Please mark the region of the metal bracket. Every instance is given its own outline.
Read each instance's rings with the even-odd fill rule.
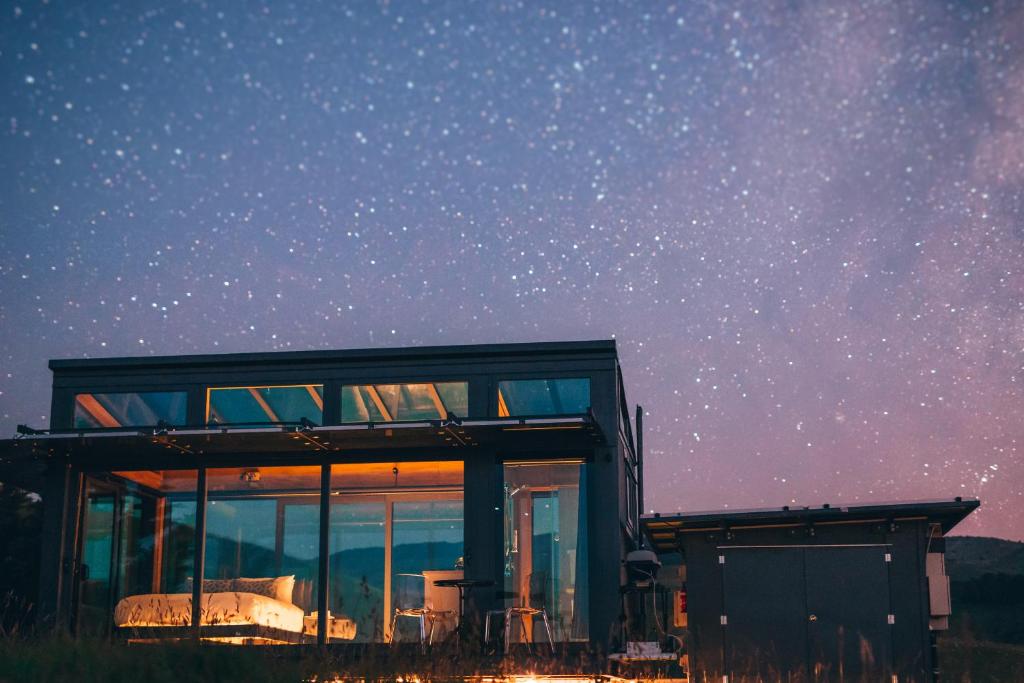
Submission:
[[[892,626],[895,622],[895,616],[894,614],[891,614],[887,615],[887,623]]]
[[[720,624],[723,626],[727,625],[728,623],[727,615],[721,615],[720,618]]]

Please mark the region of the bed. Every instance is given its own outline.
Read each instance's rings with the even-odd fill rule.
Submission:
[[[306,616],[304,610],[290,601],[295,577],[278,577],[265,579],[246,579],[204,580],[204,592],[201,602],[200,636],[205,640],[254,643],[299,643],[316,642],[316,624]],[[133,640],[182,638],[191,625],[192,593],[153,593],[126,597],[118,602],[114,611],[114,622],[120,633]],[[355,622],[341,617],[331,617],[329,635],[330,640],[352,640],[355,636]]]

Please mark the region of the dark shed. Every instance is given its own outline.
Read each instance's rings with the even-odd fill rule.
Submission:
[[[977,500],[953,500],[846,506],[798,507],[650,516],[643,519],[644,531],[667,565],[678,564],[672,624],[687,648],[691,680],[735,683],[741,681],[931,681],[937,679],[934,632],[946,627],[949,610],[949,591],[944,569],[944,535],[980,505]]]

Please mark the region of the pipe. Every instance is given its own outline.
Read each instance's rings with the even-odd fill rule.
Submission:
[[[644,478],[643,465],[644,461],[643,450],[643,410],[641,406],[637,404],[636,411],[636,433],[637,483],[637,521],[638,527],[644,510]],[[637,529],[640,531],[640,547],[644,546],[642,530]]]

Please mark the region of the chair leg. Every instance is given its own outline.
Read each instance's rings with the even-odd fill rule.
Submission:
[[[551,652],[553,655],[555,652],[554,643],[550,626],[548,617],[546,611],[546,609],[542,609],[540,613],[542,617],[543,623],[546,631]]]
[[[532,640],[529,632],[532,631],[532,615],[528,615],[520,613],[519,616],[523,637],[523,641],[526,645],[528,653],[532,655],[533,653],[532,644]],[[526,622],[528,618],[531,620],[531,627],[529,630],[526,626]]]
[[[504,652],[506,655],[510,652],[511,638],[511,631],[512,611],[508,609],[505,613],[504,638]]]
[[[432,646],[435,630],[436,623],[438,617],[435,615],[431,615],[430,620],[429,634],[428,635],[427,643]]]
[[[395,641],[397,623],[399,610],[396,609],[392,619],[388,642],[393,644]]]
[[[485,648],[489,645],[490,637],[491,621],[493,614],[489,610],[485,616],[485,621],[484,640],[483,644]]]

